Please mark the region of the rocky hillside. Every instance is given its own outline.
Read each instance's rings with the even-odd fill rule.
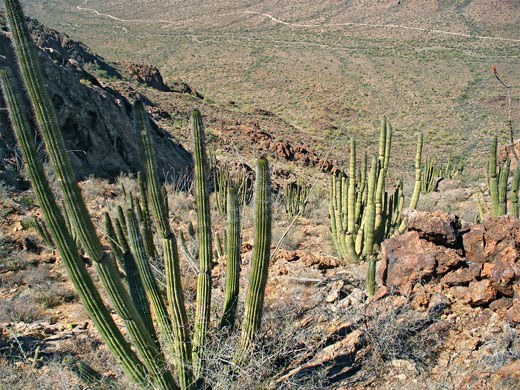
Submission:
[[[78,178],[85,178],[91,175],[112,179],[121,172],[134,172],[138,169],[137,146],[133,128],[133,116],[131,102],[111,86],[99,80],[85,69],[95,69],[108,77],[120,78],[119,72],[80,43],[70,40],[67,36],[46,28],[34,20],[30,20],[29,25],[38,48],[37,52],[52,102],[53,102],[71,159]],[[174,170],[183,170],[191,166],[191,155],[179,144],[173,141],[169,134],[152,122],[153,133],[160,169],[162,173]],[[7,164],[18,164],[13,137],[5,110],[1,110],[0,123],[0,169],[5,169]],[[4,20],[0,15],[0,67],[7,67],[16,72],[15,57]],[[26,110],[30,110],[26,99]],[[2,100],[0,107],[6,107]]]

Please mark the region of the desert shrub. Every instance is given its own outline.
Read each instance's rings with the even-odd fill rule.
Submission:
[[[24,292],[9,299],[0,302],[0,322],[19,322],[30,323],[40,319],[42,313],[40,308],[34,300],[30,290],[24,290]]]

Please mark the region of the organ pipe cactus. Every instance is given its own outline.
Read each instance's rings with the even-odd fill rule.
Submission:
[[[386,238],[402,233],[406,228],[402,214],[404,198],[402,191],[402,184],[398,184],[393,193],[387,193],[385,184],[389,165],[392,135],[392,128],[389,122],[382,119],[375,175],[376,179],[375,186],[369,190],[367,183],[367,157],[365,153],[361,170],[356,168],[356,144],[353,138],[350,144],[350,160],[348,177],[341,173],[337,173],[332,176],[330,194],[329,213],[331,221],[331,229],[333,240],[340,256],[347,262],[358,262],[363,254],[369,252],[367,246],[379,245]],[[417,149],[415,164],[416,180],[409,208],[416,208],[419,197],[421,174],[422,134],[418,134]],[[374,226],[368,226],[369,198],[374,200],[375,214]]]
[[[146,384],[148,372],[126,341],[110,315],[85,268],[83,261],[79,257],[78,250],[72,237],[67,229],[63,216],[54,198],[37,153],[32,134],[30,134],[28,122],[21,109],[21,102],[14,90],[12,80],[4,69],[0,74],[4,97],[7,104],[12,125],[14,130],[25,162],[25,166],[46,223],[61,256],[70,278],[82,302],[103,339],[111,351],[119,361],[124,371],[133,382],[140,384]],[[11,20],[23,22],[23,18],[20,7],[17,1],[5,1],[5,5],[12,30],[14,25]],[[30,42],[25,43],[30,47]],[[29,32],[25,30],[27,37]]]
[[[227,251],[227,269],[225,297],[222,317],[220,323],[220,328],[232,328],[235,323],[239,289],[240,261],[240,247],[241,243],[240,232],[240,214],[239,207],[236,196],[236,191],[234,187],[229,187],[227,198],[228,202],[227,206],[228,218]]]
[[[497,163],[497,158],[498,140],[496,135],[492,140],[491,148],[486,175],[489,194],[491,201],[491,212],[492,216],[501,216],[507,214],[507,204],[508,182],[510,171],[511,160],[508,158],[501,163]],[[518,216],[518,192],[520,177],[518,163],[513,176],[513,182],[511,188],[511,212],[513,216]],[[480,212],[482,220],[483,212]]]
[[[70,278],[95,325],[106,344],[118,360],[129,379],[144,388],[165,389],[191,389],[196,381],[191,370],[192,364],[198,377],[202,376],[202,354],[209,325],[211,278],[211,233],[203,130],[200,112],[193,112],[194,152],[196,170],[200,265],[193,351],[186,314],[175,235],[169,225],[166,195],[160,187],[148,120],[143,104],[136,101],[134,112],[145,180],[139,180],[140,198],[131,198],[132,207],[126,211],[118,207],[118,217],[113,221],[105,214],[106,232],[111,253],[106,251],[97,236],[75,180],[53,109],[43,83],[18,1],[4,0],[20,66],[47,149],[60,183],[70,224],[68,228],[63,215],[54,198],[37,155],[33,139],[8,73],[4,70],[0,74],[2,88],[9,110],[10,116],[43,217],[54,242],[60,253]],[[263,158],[258,161],[256,189],[255,236],[252,265],[240,346],[241,354],[251,346],[256,332],[260,326],[270,252],[271,224],[270,180],[267,160]],[[116,312],[122,320],[135,351],[126,340],[106,308],[81,259],[71,231],[77,234],[80,244],[91,259]],[[153,233],[148,204],[151,208],[156,232],[162,245],[166,277],[166,306],[150,266],[150,260],[157,256],[157,250],[153,247]],[[230,222],[227,255],[230,260],[229,281],[238,282],[240,250],[238,213],[235,222]],[[238,291],[230,287],[229,304],[224,308],[222,324],[235,319],[226,319],[227,313],[235,311]],[[173,360],[178,383],[174,381],[172,373],[168,370],[170,359]],[[126,277],[124,281],[114,259],[125,269]],[[151,311],[159,326],[160,334],[155,333]],[[238,210],[237,206],[229,206],[230,210]],[[161,349],[161,345],[165,346],[166,356]]]
[[[271,198],[269,168],[268,162],[266,158],[260,158],[257,164],[255,190],[255,215],[254,238],[253,256],[251,262],[251,267],[243,322],[242,327],[241,346],[243,351],[248,350],[253,342],[255,333],[259,330],[263,311],[263,305],[269,265],[271,238]]]
[[[288,215],[292,217],[303,214],[305,210],[307,203],[307,198],[311,188],[304,184],[300,179],[295,182],[289,183],[284,187],[284,194],[285,210]]]
[[[195,322],[193,341],[193,370],[196,378],[200,378],[202,367],[202,355],[210,319],[211,287],[212,240],[211,228],[209,194],[208,183],[208,166],[205,148],[204,134],[201,114],[198,110],[194,110],[192,116],[192,134],[194,145],[195,175],[195,188],[197,205],[199,248],[199,271],[197,285],[197,300]]]

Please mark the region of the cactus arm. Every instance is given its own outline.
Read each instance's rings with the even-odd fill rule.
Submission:
[[[514,172],[511,193],[511,212],[513,216],[517,217],[519,216],[518,203],[518,196],[520,180],[520,166],[517,162],[517,164],[516,168]]]
[[[257,165],[257,171],[255,195],[255,217],[254,240],[253,255],[251,265],[244,317],[242,325],[241,345],[242,351],[246,351],[251,347],[255,334],[260,328],[263,309],[264,298],[267,279],[270,256],[271,232],[271,193],[268,160],[264,158],[259,158]]]
[[[119,361],[124,371],[133,382],[143,385],[147,382],[147,371],[124,338],[108,311],[85,268],[84,264],[79,257],[75,243],[66,227],[64,219],[56,203],[44,173],[42,165],[38,159],[35,144],[29,130],[29,125],[22,113],[20,99],[15,93],[7,71],[0,71],[3,92],[8,106],[11,120],[26,166],[28,174],[49,230],[59,251],[70,278],[82,302],[93,321],[98,331],[111,351]],[[18,1],[6,1],[6,5],[19,8]]]
[[[210,320],[211,298],[211,279],[212,243],[209,195],[207,169],[207,158],[205,148],[205,140],[201,114],[197,109],[192,114],[192,133],[194,149],[196,192],[198,223],[199,245],[199,271],[197,287],[196,310],[193,343],[193,360],[194,374],[195,378],[200,378],[202,371],[202,355],[209,326]]]
[[[373,249],[375,236],[375,227],[376,211],[375,196],[376,188],[377,162],[375,156],[372,160],[371,167],[368,184],[367,213],[367,218],[365,224],[365,239],[363,251],[364,255],[370,255],[373,253]]]
[[[347,227],[346,242],[348,258],[350,262],[358,262],[359,260],[355,250],[355,241],[356,225],[355,227],[356,201],[356,146],[354,138],[352,138],[350,148],[350,160],[349,175],[348,198],[348,203],[346,206],[348,207],[347,218],[348,218]]]
[[[239,290],[240,264],[240,214],[236,191],[234,187],[230,187],[227,196],[228,203],[227,207],[228,215],[227,261],[227,265],[226,286],[225,299],[223,307],[223,313],[220,324],[220,328],[233,328],[235,322]]]
[[[151,138],[150,129],[145,109],[141,102],[136,102],[134,108],[136,119],[136,130],[138,135],[142,158],[142,163],[146,174],[147,186],[154,219],[158,233],[161,236],[165,263],[167,286],[167,294],[174,328],[172,333],[172,324],[169,320],[166,309],[154,281],[145,253],[140,245],[138,230],[137,226],[128,226],[129,234],[132,233],[132,245],[135,249],[140,248],[134,255],[149,299],[159,325],[162,337],[166,340],[168,349],[171,355],[173,344],[176,358],[175,362],[178,381],[181,389],[191,389],[193,380],[190,368],[192,361],[189,331],[181,282],[180,269],[175,236],[171,230],[167,217],[166,200],[160,188],[154,149]]]
[[[507,191],[508,181],[510,170],[510,158],[502,164],[500,171],[499,180],[499,206],[498,210],[500,215],[507,215]]]
[[[419,200],[421,189],[422,182],[421,179],[421,175],[422,171],[421,166],[422,153],[423,143],[423,134],[419,132],[418,136],[415,163],[415,183],[409,207],[410,211],[416,208]],[[395,234],[396,235],[405,233],[406,228],[406,222],[404,218],[400,225]]]
[[[492,142],[491,150],[489,160],[488,170],[488,174],[489,190],[491,199],[492,207],[492,212],[493,216],[499,216],[499,204],[497,166],[497,145],[498,143],[497,136],[494,136]]]

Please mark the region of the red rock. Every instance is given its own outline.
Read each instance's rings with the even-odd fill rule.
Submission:
[[[450,286],[466,285],[472,281],[476,280],[476,278],[480,276],[481,265],[477,263],[471,263],[468,268],[460,268],[445,275],[441,280],[444,283]]]
[[[496,298],[497,292],[489,280],[484,280],[476,282],[471,282],[469,286],[469,290],[470,304],[477,306],[488,304]]]
[[[500,262],[510,264],[514,263],[519,259],[520,255],[519,249],[520,247],[520,219],[508,216],[487,219],[483,224],[473,226],[463,234],[463,244],[467,260],[483,263],[487,262],[494,263]]]
[[[411,210],[407,216],[407,226],[408,230],[418,231],[421,238],[441,245],[456,246],[458,245],[459,235],[459,230],[461,226],[459,219],[456,215],[442,212],[438,212],[430,213],[425,211]]]
[[[515,323],[520,323],[520,303],[517,299],[512,306],[508,309],[505,316],[508,321]]]
[[[433,276],[437,273],[444,273],[457,266],[463,260],[454,249],[438,246],[431,242],[420,239],[419,233],[415,231],[410,231],[398,237],[387,240],[382,243],[382,260],[378,266],[377,275],[378,282],[390,288],[398,288],[402,294],[408,295],[412,290],[414,285],[418,282],[429,277]]]
[[[506,310],[513,304],[512,299],[503,297],[503,298],[498,299],[490,303],[489,308],[494,311],[500,313],[505,313]]]

